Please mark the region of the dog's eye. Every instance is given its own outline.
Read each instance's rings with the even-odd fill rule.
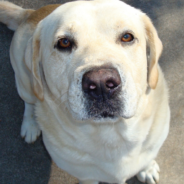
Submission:
[[[65,49],[73,47],[72,46],[72,45],[71,41],[67,38],[62,38],[58,40],[57,44],[57,48],[60,49]]]
[[[132,34],[128,33],[127,33],[123,35],[121,39],[122,42],[130,42],[134,40],[134,36]]]

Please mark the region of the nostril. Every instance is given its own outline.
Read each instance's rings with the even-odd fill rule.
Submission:
[[[89,87],[90,90],[94,90],[98,87],[94,84],[90,84]]]
[[[106,87],[112,89],[113,89],[118,86],[116,85],[115,84],[115,83],[111,81],[107,81],[106,83]]]

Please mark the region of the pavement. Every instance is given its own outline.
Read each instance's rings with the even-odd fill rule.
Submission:
[[[9,48],[13,34],[13,32],[9,30],[2,24],[0,24],[0,184],[76,184],[77,180],[59,169],[51,160],[43,144],[41,137],[33,144],[27,144],[20,136],[20,129],[23,116],[24,105],[17,93],[14,78],[14,73],[10,64],[9,53]],[[160,151],[157,160],[161,169],[160,176],[160,180],[159,184],[181,184],[184,180],[184,0],[124,0],[129,4],[142,10],[150,16],[158,31],[158,33],[163,43],[164,50],[159,62],[164,73],[169,87],[171,114],[170,132],[168,137]],[[44,5],[67,2],[66,0],[60,1],[62,0],[12,0],[10,1],[25,8],[32,8],[36,9]],[[135,177],[128,181],[128,184],[141,184]]]

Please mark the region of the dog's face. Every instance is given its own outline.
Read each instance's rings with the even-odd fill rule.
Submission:
[[[118,0],[99,0],[95,1],[80,1],[64,4],[57,9],[40,23],[36,30],[32,40],[33,56],[32,67],[34,90],[38,98],[44,100],[44,93],[43,86],[46,85],[57,102],[65,104],[72,116],[80,120],[89,119],[98,122],[116,121],[119,117],[130,118],[136,114],[136,110],[140,100],[146,92],[147,86],[153,89],[156,87],[158,76],[157,62],[162,49],[162,45],[152,24],[148,17],[140,11]],[[146,48],[148,46],[150,50],[150,62],[147,61]],[[40,64],[41,64],[44,76],[41,81]]]

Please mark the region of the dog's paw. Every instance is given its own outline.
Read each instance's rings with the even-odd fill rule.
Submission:
[[[138,180],[139,180],[144,183],[151,184],[157,184],[159,180],[159,174],[160,170],[158,165],[154,159],[144,170],[140,171],[137,175]]]
[[[38,125],[33,117],[24,117],[21,128],[21,136],[26,139],[24,140],[28,143],[34,143],[32,142],[36,141],[37,137],[40,135],[41,131]]]

